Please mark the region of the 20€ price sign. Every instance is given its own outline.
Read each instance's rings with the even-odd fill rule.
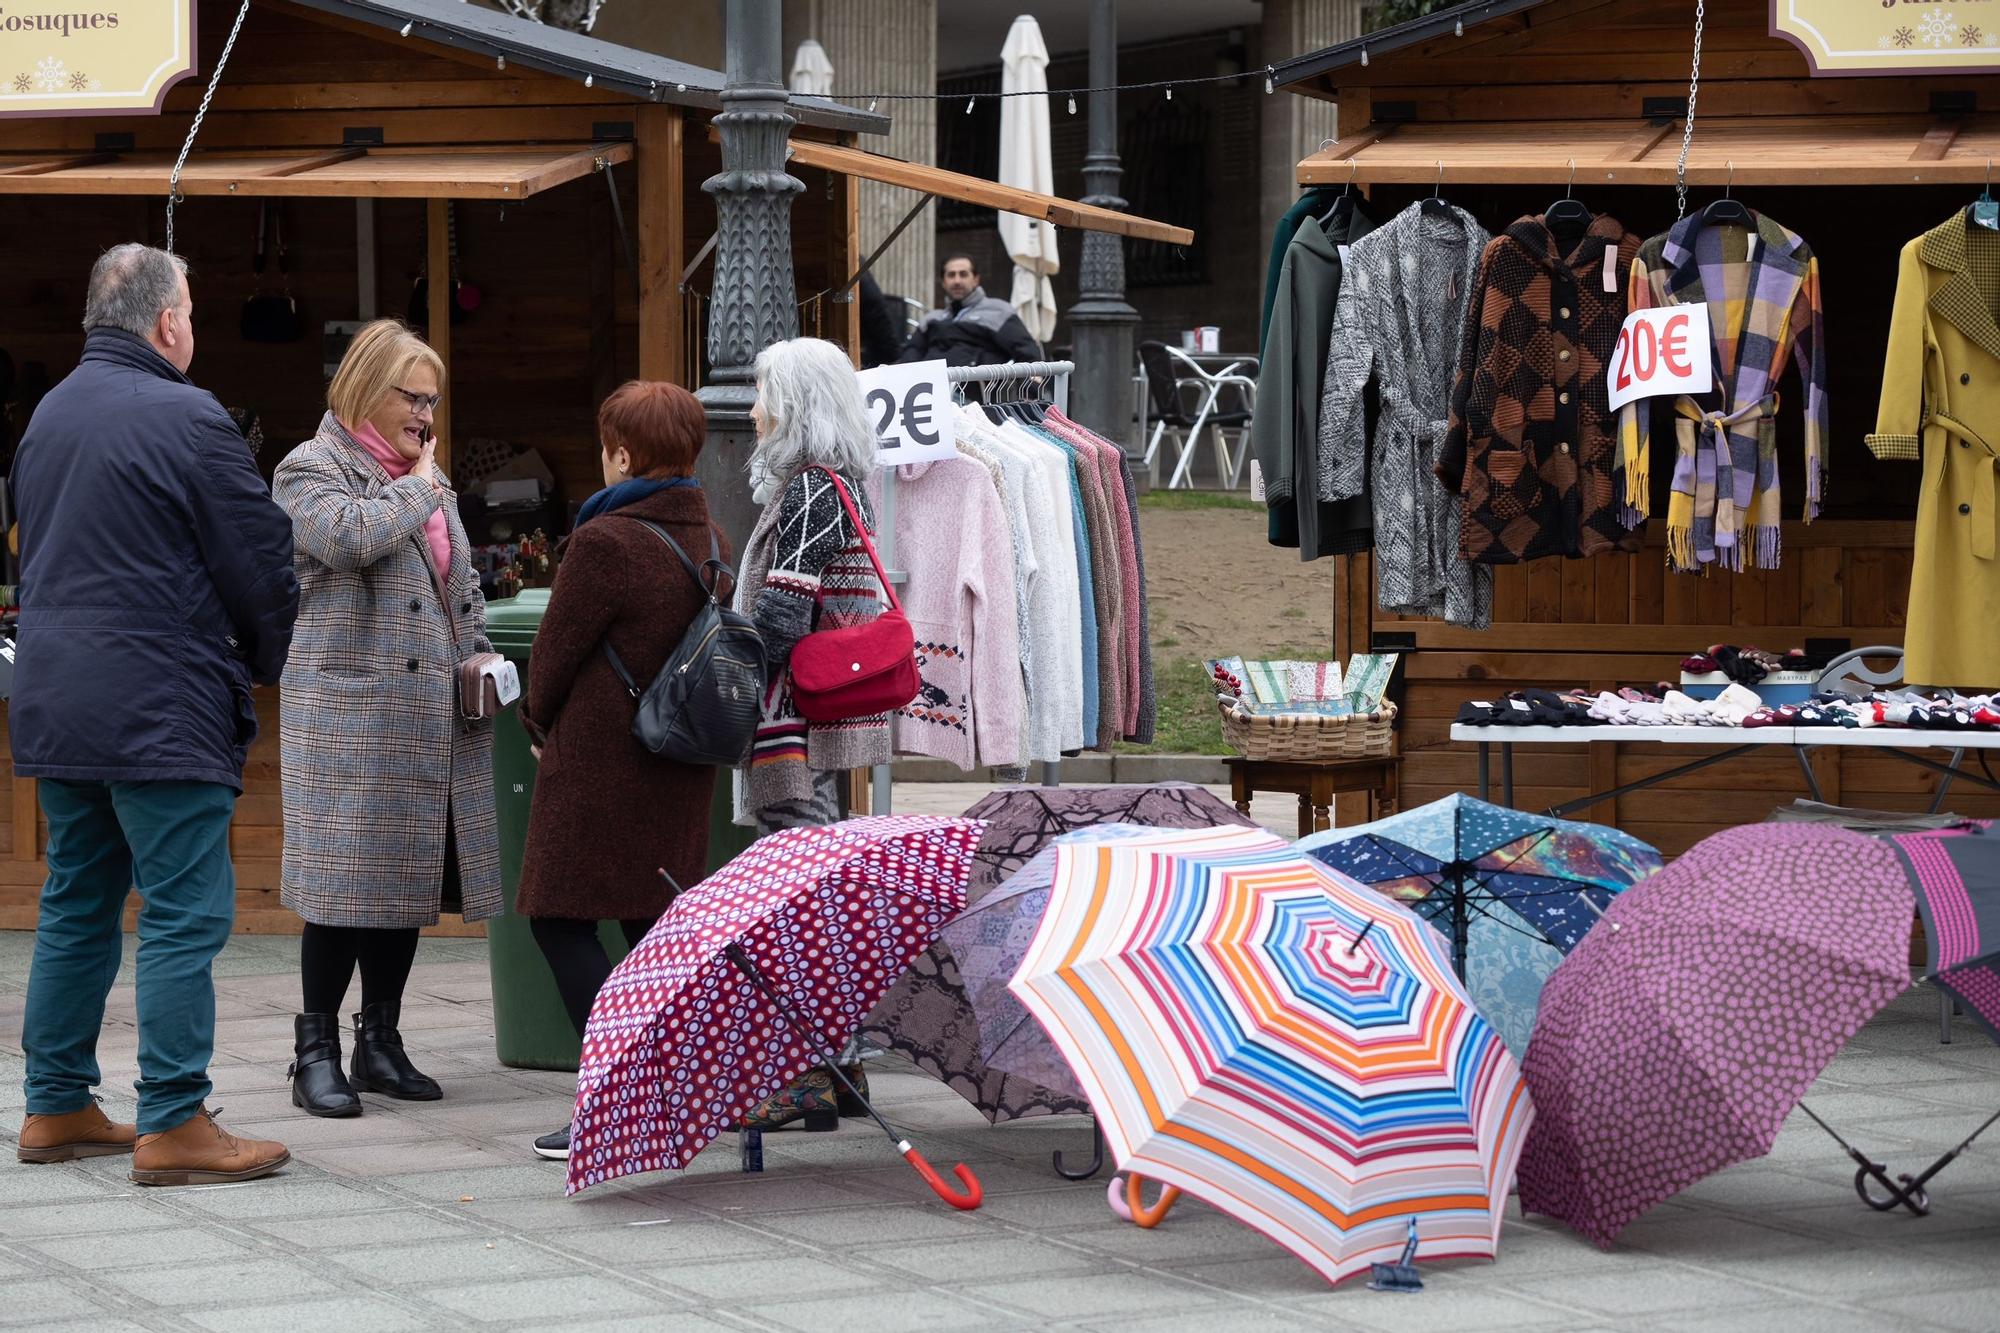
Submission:
[[[856,373],[866,412],[878,446],[878,466],[889,467],[956,458],[953,403],[943,359],[917,363],[885,365]]]
[[[1635,399],[1668,394],[1700,395],[1712,389],[1712,360],[1708,311],[1705,303],[1659,307],[1635,311],[1627,316],[1618,335],[1606,372],[1610,407],[1614,410]]]

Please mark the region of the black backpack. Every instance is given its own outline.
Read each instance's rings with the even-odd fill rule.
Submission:
[[[648,520],[634,518],[669,546],[705,595],[705,602],[649,686],[641,689],[607,640],[601,645],[609,663],[638,707],[631,732],[648,751],[677,763],[734,766],[748,755],[760,717],[768,669],[764,643],[752,620],[721,603],[717,590],[725,577],[734,581],[734,572],[722,562],[712,529],[710,558],[698,567],[665,529]]]

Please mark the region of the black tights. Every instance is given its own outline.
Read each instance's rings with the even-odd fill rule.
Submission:
[[[400,1003],[414,961],[419,939],[419,929],[332,927],[306,923],[301,934],[301,967],[303,987],[303,1012],[310,1014],[338,1014],[358,963],[361,976],[363,1007],[380,1002]]]
[[[613,968],[599,935],[598,921],[538,916],[529,918],[532,934],[552,970],[561,999],[579,1037],[583,1035],[592,1004]],[[619,923],[629,947],[636,947],[654,923],[650,920],[626,920]]]

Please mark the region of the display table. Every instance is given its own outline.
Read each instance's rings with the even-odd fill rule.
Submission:
[[[1331,809],[1335,795],[1345,792],[1368,792],[1371,798],[1371,821],[1398,812],[1400,756],[1388,756],[1315,762],[1271,761],[1234,757],[1227,759],[1235,808],[1248,817],[1253,793],[1260,791],[1292,792],[1298,799],[1298,826],[1300,838],[1332,827]]]
[[[1816,748],[1865,747],[1891,752],[1899,760],[1946,775],[1929,807],[1933,814],[1941,809],[1952,781],[1960,779],[1999,793],[2000,784],[1979,773],[1957,767],[1966,750],[2000,750],[2000,731],[1937,731],[1887,727],[1860,728],[1771,726],[1759,728],[1696,726],[1507,727],[1454,724],[1449,733],[1453,742],[1478,744],[1479,797],[1490,800],[1490,752],[1495,745],[1500,748],[1502,804],[1514,805],[1512,762],[1514,745],[1645,743],[1723,748],[1660,773],[1552,807],[1547,813],[1558,818],[1603,801],[1647,788],[1773,745],[1792,747],[1813,800],[1824,800],[1816,774],[1809,763],[1808,752]],[[1917,752],[1948,751],[1949,759],[1942,762]]]

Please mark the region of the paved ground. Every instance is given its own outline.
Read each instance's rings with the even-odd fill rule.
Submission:
[[[296,940],[238,936],[220,959],[216,1102],[232,1128],[288,1142],[295,1162],[280,1178],[233,1187],[142,1191],[126,1182],[121,1159],[31,1168],[0,1157],[0,1326],[179,1329],[534,1327],[721,1329],[1085,1328],[1602,1329],[1800,1330],[2000,1327],[2000,1166],[1977,1148],[1937,1180],[1933,1218],[1874,1215],[1853,1198],[1845,1157],[1800,1115],[1769,1157],[1719,1175],[1641,1220],[1609,1255],[1544,1222],[1511,1218],[1498,1262],[1435,1265],[1417,1297],[1325,1288],[1310,1270],[1253,1232],[1188,1202],[1150,1234],[1111,1218],[1100,1181],[1070,1185],[1049,1171],[1050,1149],[1087,1150],[1080,1121],[1033,1121],[994,1128],[941,1086],[885,1060],[870,1066],[881,1104],[941,1162],[968,1161],[985,1182],[987,1204],[961,1215],[934,1201],[875,1131],[850,1122],[836,1135],[769,1135],[764,1175],[743,1177],[727,1139],[678,1177],[622,1182],[566,1202],[559,1167],[532,1159],[526,1142],[565,1117],[568,1076],[499,1068],[494,1059],[489,981],[483,941],[427,941],[412,981],[404,1028],[418,1061],[446,1084],[446,1101],[419,1107],[372,1098],[358,1121],[316,1122],[291,1108],[284,1076],[296,990]],[[1962,1019],[1953,1045],[1937,1044],[1935,1001],[1916,991],[1869,1026],[1815,1088],[1810,1104],[1900,1170],[1911,1170],[1973,1129],[2000,1100],[2000,1053]],[[0,933],[0,1142],[10,1142],[20,1114],[19,1019],[31,937]],[[109,1109],[129,1117],[134,1044],[128,969],[102,1047]]]

